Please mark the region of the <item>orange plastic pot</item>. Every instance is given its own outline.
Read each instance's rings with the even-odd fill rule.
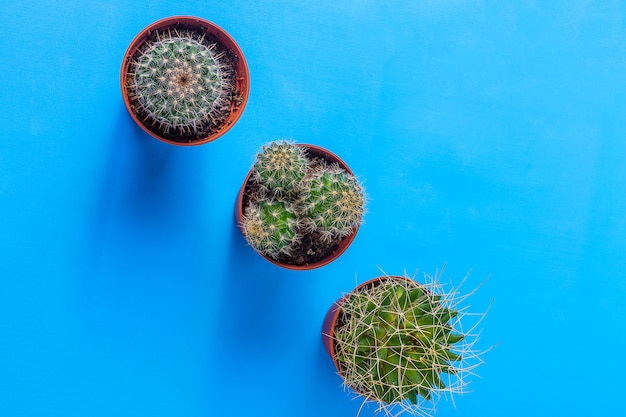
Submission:
[[[276,265],[291,270],[310,270],[324,266],[332,262],[341,256],[348,248],[356,236],[360,225],[357,225],[351,234],[343,238],[336,250],[319,261],[298,265],[280,262],[258,252],[263,258]],[[306,147],[309,157],[318,157],[325,160],[330,164],[337,164],[347,172],[353,175],[353,173],[344,161],[331,152],[323,148],[314,145],[302,144],[297,144],[297,146]],[[243,236],[245,234],[242,225],[246,187],[253,174],[252,168],[248,173],[238,194],[235,206],[235,221]]]
[[[190,16],[173,16],[155,22],[144,29],[136,36],[130,44],[124,56],[122,63],[120,75],[120,82],[123,99],[126,107],[133,120],[148,134],[160,140],[171,144],[185,146],[201,145],[212,141],[223,135],[234,126],[242,114],[248,100],[250,84],[248,68],[242,51],[232,37],[225,31],[213,23],[201,18]],[[218,130],[203,137],[197,137],[183,141],[179,141],[165,136],[159,132],[157,127],[150,126],[140,119],[132,109],[129,97],[127,84],[128,72],[134,55],[144,42],[149,39],[157,31],[169,30],[167,29],[190,29],[205,35],[219,44],[220,48],[224,50],[235,72],[235,85],[230,113]]]

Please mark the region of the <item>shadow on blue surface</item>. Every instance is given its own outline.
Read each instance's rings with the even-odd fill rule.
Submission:
[[[336,369],[319,338],[320,342],[317,346],[316,352],[312,368],[310,372],[311,381],[315,384],[314,389],[309,398],[309,409],[318,409],[318,415],[332,415],[338,411],[343,415],[356,415],[356,411],[360,408],[364,401],[363,397],[359,396],[351,390],[345,390],[343,386],[343,381],[337,373]],[[372,404],[364,404],[359,417],[366,417],[372,415],[377,407]],[[320,401],[321,397],[325,401]],[[317,415],[312,412],[312,416]]]
[[[113,186],[118,187],[120,196],[124,198],[126,214],[134,220],[143,221],[157,221],[179,209],[185,198],[189,197],[185,184],[191,180],[183,174],[187,171],[199,171],[197,154],[190,152],[184,152],[186,149],[161,142],[145,133],[130,118],[122,106],[116,127],[113,133],[112,141],[124,141],[125,143],[112,146],[108,160],[109,165],[103,176],[105,182],[103,188],[110,186],[109,178],[118,179]],[[103,194],[112,194],[105,189]]]
[[[249,247],[233,220],[232,224],[227,264],[231,266],[222,284],[222,294],[219,298],[223,303],[220,310],[223,315],[228,317],[229,321],[219,321],[223,328],[218,329],[219,333],[223,334],[225,339],[232,341],[227,350],[232,354],[238,349],[245,351],[253,350],[258,354],[264,354],[270,352],[276,336],[276,326],[283,322],[286,304],[282,302],[283,296],[287,297],[292,277],[289,272],[273,265],[264,260]]]
[[[230,236],[227,264],[231,265],[222,284],[222,293],[216,298],[223,302],[217,309],[219,318],[213,331],[225,342],[216,348],[216,357],[221,359],[215,363],[218,374],[222,375],[224,384],[241,384],[240,377],[231,375],[231,363],[235,361],[258,381],[255,390],[260,397],[279,398],[284,402],[283,407],[292,410],[292,415],[307,417],[339,415],[355,415],[362,402],[353,392],[345,392],[331,360],[324,349],[321,339],[321,328],[323,316],[314,312],[319,310],[312,299],[314,288],[324,271],[292,271],[280,268],[266,261],[248,245],[233,220]],[[367,406],[363,408],[362,417],[370,416],[376,407]],[[313,321],[315,326],[306,325]]]
[[[93,211],[87,237],[86,248],[88,258],[103,251],[107,241],[116,244],[145,241],[146,237],[160,240],[186,237],[185,233],[189,233],[187,219],[198,211],[193,209],[202,205],[202,194],[195,191],[207,184],[203,176],[202,152],[193,152],[186,148],[170,145],[151,137],[141,130],[132,120],[121,103],[114,127],[111,133],[104,164],[101,168],[99,188],[94,191]]]

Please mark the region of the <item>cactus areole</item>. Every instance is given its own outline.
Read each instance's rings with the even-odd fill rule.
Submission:
[[[131,116],[141,128],[151,135],[166,142],[179,145],[198,145],[214,140],[230,129],[239,118],[246,104],[249,90],[249,74],[243,54],[233,39],[224,31],[212,23],[196,17],[178,16],[157,21],[142,31],[129,46],[122,64],[121,75],[121,88],[125,104]]]

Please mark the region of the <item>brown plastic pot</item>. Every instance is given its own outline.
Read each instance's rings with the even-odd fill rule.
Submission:
[[[322,341],[326,351],[331,358],[338,372],[343,377],[345,376],[341,370],[335,354],[335,339],[334,334],[338,324],[338,320],[342,311],[342,306],[352,294],[359,293],[365,288],[374,287],[385,281],[392,280],[412,281],[404,276],[380,276],[365,282],[359,285],[351,292],[343,296],[332,304],[327,313],[324,319],[322,327]]]
[[[340,257],[347,249],[355,238],[359,228],[358,224],[351,234],[343,238],[343,239],[335,251],[324,258],[318,261],[301,265],[290,264],[277,261],[261,253],[257,252],[268,261],[278,266],[292,270],[309,270],[325,266]],[[301,144],[296,145],[307,148],[308,155],[324,159],[331,164],[337,164],[348,173],[354,175],[346,163],[333,153],[323,148],[313,145]],[[253,173],[252,168],[248,173],[238,194],[235,206],[235,220],[238,227],[242,234],[245,235],[243,230],[242,223],[244,209],[243,205],[244,201],[246,187]]]
[[[190,16],[173,16],[156,21],[141,31],[130,44],[124,56],[120,74],[121,91],[126,108],[133,119],[146,133],[160,140],[171,144],[184,146],[199,145],[213,141],[227,132],[238,120],[243,112],[248,99],[250,84],[248,68],[243,53],[232,37],[225,31],[213,23],[201,18]],[[204,34],[216,41],[226,53],[235,71],[236,84],[233,93],[234,98],[230,114],[218,130],[204,137],[199,137],[185,141],[179,141],[165,137],[158,132],[156,128],[151,128],[138,118],[131,108],[128,96],[127,81],[128,71],[134,55],[141,45],[157,31],[172,29],[192,29]]]

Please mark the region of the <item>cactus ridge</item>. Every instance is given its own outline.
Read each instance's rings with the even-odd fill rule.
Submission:
[[[257,156],[257,160],[254,166],[256,180],[267,190],[276,195],[295,194],[299,191],[300,184],[306,173],[309,162],[306,155],[306,149],[295,145],[287,141],[275,141],[263,146]]]
[[[306,222],[309,229],[320,231],[322,238],[328,240],[348,236],[361,221],[363,216],[365,203],[364,192],[358,180],[354,176],[337,166],[333,165],[316,171],[306,183],[304,206],[306,214]]]
[[[230,113],[234,84],[234,71],[224,52],[220,50],[216,43],[207,41],[204,36],[192,31],[173,29],[157,33],[154,40],[146,42],[134,56],[128,78],[129,99],[135,112],[144,122],[157,126],[165,135],[180,136],[188,136],[200,134],[208,128],[216,129]]]
[[[454,299],[456,293],[441,294],[437,283],[421,284],[409,279],[404,280],[389,278],[372,287],[365,287],[359,292],[351,293],[342,305],[341,325],[336,328],[334,334],[336,360],[344,377],[345,384],[369,400],[377,401],[382,408],[397,406],[415,415],[429,415],[423,402],[435,400],[433,394],[450,393],[463,393],[466,384],[465,375],[480,363],[477,359],[481,354],[474,351],[475,336],[463,331],[460,327],[460,319],[463,314],[458,308],[458,300]]]
[[[265,198],[254,204],[249,204],[246,209],[242,222],[243,229],[247,240],[260,252],[271,257],[275,257],[281,254],[290,254],[295,243],[299,241],[301,237],[297,230],[299,225],[299,221],[297,216],[291,207],[285,202]]]

